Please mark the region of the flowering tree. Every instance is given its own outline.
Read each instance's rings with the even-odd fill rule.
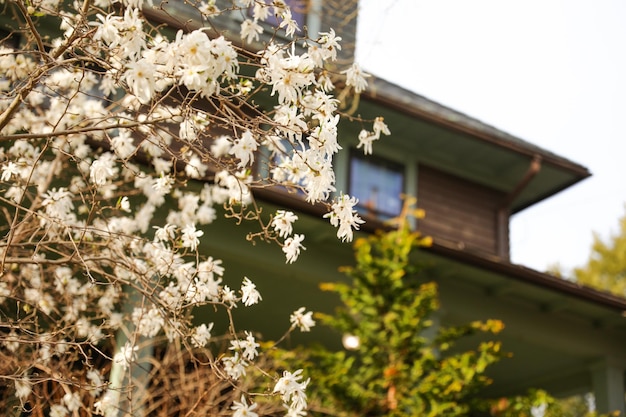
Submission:
[[[251,278],[227,285],[223,264],[201,250],[204,230],[221,212],[236,222],[253,221],[259,226],[249,238],[274,242],[282,248],[288,264],[296,260],[304,247],[304,236],[292,231],[297,215],[284,209],[264,218],[255,200],[255,189],[277,186],[301,192],[308,203],[327,206],[330,223],[337,227],[339,239],[349,241],[362,222],[354,210],[356,199],[335,193],[332,158],[340,149],[336,130],[342,114],[333,86],[341,78],[346,98],[366,88],[366,77],[355,64],[343,71],[334,64],[341,40],[333,31],[302,37],[288,6],[281,0],[185,1],[202,19],[195,31],[186,23],[178,33],[160,23],[176,17],[162,5],[136,1],[85,0],[64,3],[57,0],[5,0],[1,3],[10,28],[0,48],[0,203],[2,216],[0,246],[0,339],[2,362],[3,408],[29,408],[49,416],[141,414],[150,375],[150,362],[157,340],[164,339],[167,346],[177,346],[185,360],[202,365],[216,381],[218,392],[234,392],[233,399],[219,399],[211,412],[253,416],[260,410],[243,378],[260,356],[254,333],[236,328],[230,310],[255,304],[262,299]],[[274,395],[290,415],[305,415],[307,382],[301,370],[283,372],[282,377],[266,371],[272,385],[258,394]],[[193,324],[193,308],[207,304],[227,312],[229,331],[225,339],[212,335],[214,323]],[[358,139],[369,154],[372,142],[390,131],[379,118],[371,131],[363,130]],[[292,329],[308,329],[313,323],[303,308],[291,316]],[[222,21],[239,22],[239,36],[226,39],[219,30]],[[263,22],[271,18],[279,22],[271,34],[264,32]],[[223,352],[208,349],[215,340],[226,340]]]

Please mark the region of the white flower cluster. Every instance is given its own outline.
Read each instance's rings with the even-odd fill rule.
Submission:
[[[303,250],[304,235],[293,231],[298,215],[280,209],[266,222],[255,209],[254,188],[278,185],[301,190],[308,202],[330,204],[328,216],[340,239],[349,241],[362,222],[354,210],[356,200],[344,195],[329,203],[336,190],[332,161],[341,148],[338,141],[339,107],[327,63],[336,60],[340,39],[332,29],[304,42],[271,43],[245,52],[208,28],[170,34],[146,19],[140,8],[152,3],[124,0],[121,7],[106,0],[79,3],[39,0],[29,3],[23,18],[31,22],[34,16],[51,15],[61,22],[55,39],[34,30],[22,51],[0,46],[0,198],[3,202],[0,248],[1,269],[0,302],[23,314],[7,325],[11,330],[0,337],[1,347],[43,368],[77,356],[85,360],[83,380],[98,414],[112,415],[119,404],[119,388],[96,368],[84,352],[107,352],[112,367],[122,371],[134,366],[142,353],[141,340],[163,336],[200,350],[213,347],[214,323],[191,324],[192,310],[205,304],[228,310],[257,305],[263,298],[253,281],[245,276],[239,288],[225,284],[223,263],[205,253],[209,227],[223,210],[229,218],[260,220],[263,238],[279,243],[288,263],[295,262]],[[300,31],[285,1],[240,1],[224,9],[245,11],[240,33],[245,44],[261,41],[262,23],[275,15],[279,30],[291,37]],[[259,344],[251,332],[231,333],[230,349],[216,361],[230,380],[239,381],[259,355]],[[283,374],[273,390],[288,407],[288,415],[305,415],[307,381],[301,382],[301,371]],[[81,405],[79,395],[72,392],[50,407],[50,415],[75,414]],[[35,384],[22,369],[15,376],[15,395],[24,403],[32,393]],[[291,330],[309,331],[316,323],[303,307],[291,315]],[[346,84],[358,94],[366,88],[366,77],[356,65],[345,72]],[[358,138],[368,154],[373,140],[390,131],[378,118],[372,132]],[[231,406],[235,416],[255,416],[256,405],[243,396]],[[221,13],[214,0],[196,4],[206,19],[218,19]],[[275,101],[266,109],[256,106],[256,94],[268,93],[259,102]],[[127,339],[114,349],[120,334]]]
[[[358,199],[345,195],[341,195],[332,205],[332,211],[323,216],[330,219],[330,223],[337,228],[338,226],[337,237],[343,241],[352,241],[353,237],[353,229],[358,230],[360,226],[364,222],[358,215],[354,207],[358,204]]]
[[[274,393],[279,393],[288,411],[287,415],[294,416],[303,415],[302,413],[307,407],[307,397],[305,392],[306,388],[310,381],[308,378],[306,381],[301,382],[303,370],[300,369],[292,373],[288,371],[284,371],[283,375],[276,384],[273,390]]]
[[[363,147],[364,155],[372,154],[372,146],[373,142],[380,139],[381,133],[385,135],[391,135],[390,131],[388,127],[384,122],[383,117],[377,117],[374,122],[373,127],[373,132],[370,132],[364,129],[360,131],[358,138],[359,142],[357,149]]]
[[[315,322],[312,317],[313,312],[309,311],[305,311],[305,307],[302,307],[292,313],[290,319],[292,328],[298,327],[302,332],[309,332],[312,327],[315,326]]]

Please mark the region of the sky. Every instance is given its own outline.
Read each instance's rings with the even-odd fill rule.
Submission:
[[[605,240],[618,231],[618,221],[626,211],[626,0],[360,0],[356,58],[366,71],[587,167],[592,172],[592,177],[511,217],[511,261],[542,271],[557,265],[565,272],[585,264],[590,255],[594,233]]]

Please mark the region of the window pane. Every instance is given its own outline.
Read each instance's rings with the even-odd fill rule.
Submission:
[[[359,199],[359,206],[362,212],[386,219],[399,215],[402,207],[401,195],[404,187],[404,170],[402,166],[389,161],[371,158],[365,159],[355,156],[351,158],[350,177],[350,194]]]

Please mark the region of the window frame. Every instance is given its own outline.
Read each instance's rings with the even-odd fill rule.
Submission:
[[[364,216],[378,219],[382,221],[391,219],[401,214],[402,206],[402,196],[406,194],[407,184],[407,165],[399,161],[378,155],[364,155],[355,148],[351,148],[349,152],[347,171],[347,186],[348,194],[359,199],[357,210]],[[355,174],[353,166],[354,161],[359,161],[362,163],[375,166],[376,168],[391,172],[400,176],[400,191],[396,197],[398,206],[396,211],[388,211],[384,208],[378,208],[369,206],[363,198],[355,193],[355,185],[353,182]],[[386,195],[382,193],[379,195]]]

